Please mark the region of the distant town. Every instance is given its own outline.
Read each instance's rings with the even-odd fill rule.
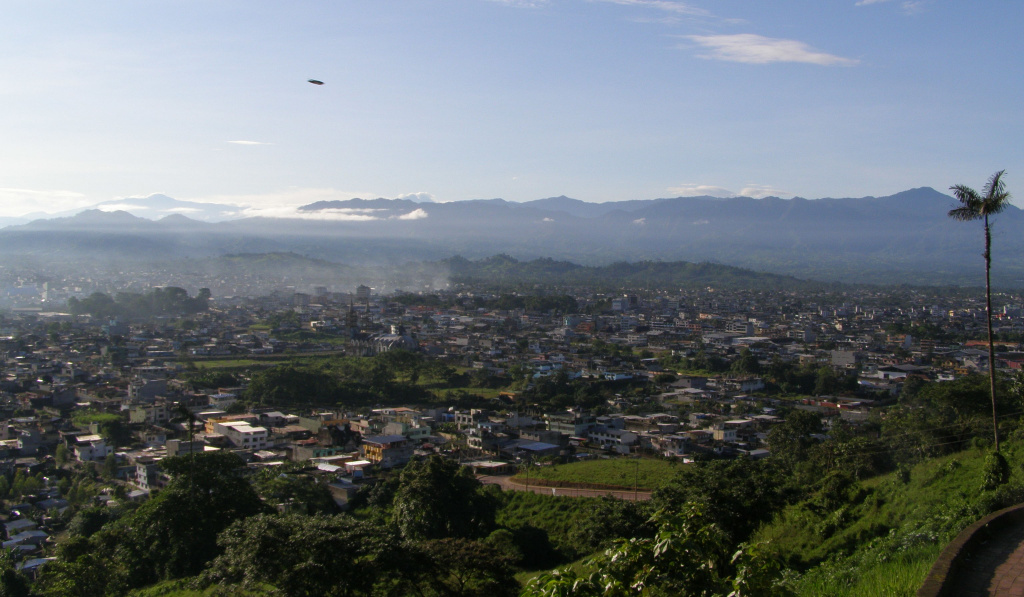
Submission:
[[[6,497],[16,505],[7,514],[5,547],[17,550],[26,574],[47,562],[62,511],[75,504],[145,499],[169,482],[160,462],[166,457],[218,450],[234,452],[255,468],[306,462],[305,474],[327,488],[341,510],[381,472],[430,454],[441,454],[471,467],[482,479],[513,488],[549,491],[540,480],[517,488],[502,476],[545,463],[612,457],[668,458],[686,462],[708,457],[768,458],[768,433],[796,409],[855,426],[877,417],[878,407],[895,402],[909,387],[988,371],[983,300],[958,291],[861,287],[821,293],[706,289],[696,291],[548,294],[540,287],[528,293],[496,293],[466,287],[432,292],[380,294],[366,285],[340,292],[325,286],[284,288],[262,296],[215,296],[205,288],[191,295],[181,288],[127,286],[105,292],[50,281],[17,294],[20,306],[6,309],[0,319],[0,351],[4,358],[0,466],[22,486],[6,488]],[[383,364],[383,380],[302,393],[283,388],[288,378],[268,378],[268,370],[341,361]],[[1024,367],[1024,297],[997,295],[997,369],[1011,371]],[[58,485],[54,467],[93,474],[98,481],[75,493]],[[577,489],[601,487],[579,482]]]

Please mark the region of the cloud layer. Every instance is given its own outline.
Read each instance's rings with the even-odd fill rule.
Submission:
[[[707,49],[708,53],[697,55],[702,58],[751,64],[766,64],[778,62],[787,62],[806,63],[827,66],[853,66],[860,61],[817,51],[802,42],[791,40],[770,38],[754,34],[733,34],[731,35],[691,35],[686,38]]]
[[[685,184],[668,188],[668,192],[676,196],[687,197],[709,196],[719,198],[743,197],[758,198],[772,197],[789,198],[795,194],[774,187],[770,185],[756,184],[748,184],[737,193],[725,188],[711,185]]]
[[[678,2],[670,0],[599,0],[599,1],[628,6],[635,6],[655,9],[670,13],[679,15],[702,16],[710,16],[709,12],[703,9],[695,7],[683,2]]]

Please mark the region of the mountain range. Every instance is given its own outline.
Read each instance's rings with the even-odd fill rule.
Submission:
[[[322,201],[298,208],[290,218],[248,217],[208,223],[182,215],[198,208],[162,196],[162,210],[178,210],[156,221],[123,211],[88,210],[72,216],[46,219],[0,229],[0,252],[9,257],[30,256],[35,260],[146,261],[159,262],[242,253],[290,252],[335,262],[380,266],[422,260],[440,260],[456,255],[476,259],[504,253],[519,259],[552,258],[590,265],[647,260],[711,262],[823,281],[949,285],[978,285],[984,282],[982,224],[955,222],[946,216],[955,199],[926,186],[883,197],[805,199],[685,197],[600,203],[590,203],[562,196],[521,203],[498,199],[435,203],[396,199]],[[993,282],[1000,286],[1024,287],[1024,212],[1012,205],[996,217],[993,229]]]

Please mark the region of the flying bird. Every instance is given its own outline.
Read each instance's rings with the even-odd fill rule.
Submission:
[[[314,79],[309,79],[308,82],[312,84],[318,85],[322,85],[325,84],[321,81]]]

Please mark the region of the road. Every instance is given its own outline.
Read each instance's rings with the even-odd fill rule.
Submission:
[[[477,479],[484,484],[499,485],[504,491],[531,491],[538,494],[574,497],[595,497],[610,496],[625,500],[634,500],[645,501],[651,499],[651,492],[647,491],[612,490],[602,489],[592,489],[572,487],[548,487],[533,485],[528,487],[524,484],[514,483],[510,476],[477,475]]]

